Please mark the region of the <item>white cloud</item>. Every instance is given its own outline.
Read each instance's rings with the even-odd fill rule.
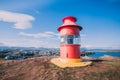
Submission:
[[[82,47],[87,48],[92,48],[93,46],[94,45],[87,44],[83,44]]]
[[[58,48],[59,46],[60,41],[59,41],[58,37],[59,35],[58,34],[60,33],[58,33],[47,31],[48,32],[44,32],[33,34],[26,33],[24,32],[20,32],[18,37],[20,38],[4,38],[0,39],[0,43],[3,43],[7,46],[13,46],[28,47],[39,47],[54,48]]]
[[[39,47],[52,48],[58,48],[59,46],[59,38],[58,40],[52,39],[47,40],[49,39],[37,39],[33,38],[27,39],[28,38],[24,39],[0,39],[0,43],[3,43],[7,46],[13,46],[26,47]]]
[[[59,34],[58,33],[50,32],[46,32],[40,33],[32,34],[21,32],[20,31],[19,35],[28,37],[41,38],[57,38]]]
[[[80,34],[80,42],[81,42],[85,40],[86,34]]]
[[[49,31],[45,32],[33,34],[22,32],[19,33],[20,36],[23,36],[28,39],[29,36],[29,40],[25,42],[25,41],[21,43],[24,43],[24,46],[26,43],[27,47],[29,45],[30,46],[37,47],[41,47],[54,48],[59,47],[59,42],[60,42],[58,38],[59,36],[59,34],[54,32]],[[18,43],[17,42],[17,44],[18,44]]]
[[[80,34],[81,37],[85,37],[87,35],[85,34]]]
[[[17,13],[6,11],[0,10],[0,21],[9,22],[15,23],[14,24],[14,28],[19,29],[26,29],[31,27],[32,26],[31,21],[34,21],[35,20],[34,17],[31,16],[26,14]]]
[[[4,43],[6,46],[14,46],[27,47],[41,47],[41,43],[43,43],[39,40],[33,39],[4,39],[0,40],[0,42]]]

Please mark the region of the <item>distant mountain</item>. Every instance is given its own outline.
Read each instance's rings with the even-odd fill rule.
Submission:
[[[14,47],[4,46],[0,46],[0,49],[10,49],[15,50],[16,49],[29,50],[59,50],[59,48],[50,48],[38,47],[39,48],[31,47]]]
[[[11,47],[5,46],[0,46],[0,49],[9,49]]]

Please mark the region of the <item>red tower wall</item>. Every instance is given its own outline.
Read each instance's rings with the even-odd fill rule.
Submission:
[[[65,45],[61,45],[60,48],[60,57],[63,58],[74,58],[72,59],[76,58],[80,58],[80,45],[78,44],[63,44]]]

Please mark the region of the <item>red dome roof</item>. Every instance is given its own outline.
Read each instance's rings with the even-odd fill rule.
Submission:
[[[78,21],[77,20],[75,17],[71,16],[68,16],[62,19],[62,23],[63,22],[66,20],[70,20],[74,22]]]

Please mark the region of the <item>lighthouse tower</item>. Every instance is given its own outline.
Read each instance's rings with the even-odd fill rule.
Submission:
[[[63,25],[61,26],[57,29],[60,33],[60,57],[58,58],[53,58],[51,61],[51,62],[60,67],[72,67],[85,66],[91,64],[91,62],[83,62],[80,57],[80,36],[79,31],[83,30],[81,29],[83,28],[75,23],[77,20],[76,18],[72,16],[67,16],[69,17],[66,17],[62,19]]]

